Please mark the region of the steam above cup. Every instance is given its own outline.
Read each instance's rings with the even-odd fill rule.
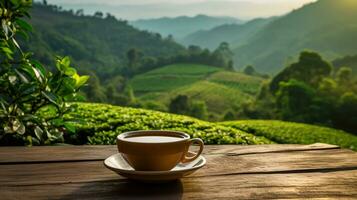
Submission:
[[[171,131],[158,131],[155,130],[151,131],[136,131],[123,133],[117,136],[117,144],[118,150],[126,160],[135,170],[142,171],[165,171],[170,170],[175,167],[179,163],[186,163],[194,160],[202,153],[204,145],[202,140],[197,138],[191,139],[189,135],[183,132]],[[199,151],[191,157],[188,152],[189,148],[193,143],[197,143],[200,147]]]

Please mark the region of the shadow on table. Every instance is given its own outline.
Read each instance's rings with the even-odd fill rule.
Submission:
[[[96,182],[90,183],[80,184],[77,189],[68,194],[64,199],[143,199],[141,198],[150,199],[181,199],[183,192],[183,186],[180,180],[170,182],[160,183],[146,183],[127,180],[117,180],[119,181]]]

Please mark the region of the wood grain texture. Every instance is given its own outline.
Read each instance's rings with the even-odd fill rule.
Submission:
[[[292,173],[296,173],[320,171],[337,171],[347,169],[357,169],[357,154],[348,150],[333,150],[313,151],[297,151],[277,153],[251,154],[235,156],[225,155],[205,155],[207,161],[207,165],[195,173],[190,176],[198,177],[243,174],[253,174]],[[117,180],[119,176],[105,168],[102,161],[89,161],[85,162],[67,162],[39,164],[26,164],[0,165],[0,183],[7,185],[18,185],[47,184],[55,183],[59,184],[78,182],[87,182],[101,180]]]
[[[136,182],[132,182],[125,179],[112,181],[95,181],[84,183],[53,184],[21,186],[14,187],[10,186],[0,187],[0,192],[3,199],[321,199],[357,199],[357,193],[356,187],[357,183],[357,170],[349,171],[326,173],[277,174],[259,175],[252,174],[247,175],[216,176],[212,177],[208,176],[199,178],[188,177],[178,181],[161,184],[145,184]]]
[[[117,153],[117,147],[114,145],[103,146],[105,145],[85,145],[81,146],[55,146],[33,147],[0,147],[0,164],[12,163],[55,162],[82,161],[88,161],[103,160],[113,154]],[[312,150],[335,149],[339,148],[338,146],[318,143],[319,144],[305,145],[253,145],[249,146],[237,145],[215,145],[205,145],[204,154],[252,154],[268,152],[302,151],[307,150]]]
[[[207,160],[207,165],[195,173],[178,181],[161,184],[147,184],[130,181],[110,171],[103,166],[103,159],[118,151],[115,146],[84,146],[38,147],[33,148],[19,147],[0,147],[0,199],[140,199],[144,197],[148,199],[304,199],[308,198],[321,199],[357,199],[357,153],[331,145],[321,144],[313,145],[272,145],[250,146],[218,145],[206,146],[204,154]]]

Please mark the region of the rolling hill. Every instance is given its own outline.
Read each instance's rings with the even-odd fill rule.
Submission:
[[[209,30],[201,30],[188,35],[183,39],[182,39],[181,43],[187,45],[197,45],[203,47],[208,48],[212,50],[218,47],[221,42],[228,42],[232,47],[236,47],[242,45],[251,37],[259,31],[265,26],[276,18],[266,18],[268,19],[258,18],[260,19],[255,19],[247,22],[243,24],[226,24],[219,26],[213,28]]]
[[[249,64],[254,66],[260,71],[267,73],[275,73],[281,69],[287,58],[295,56],[301,51],[305,49],[314,50],[321,53],[325,57],[331,60],[340,57],[356,53],[357,41],[357,2],[354,0],[320,0],[305,6],[277,19],[270,23],[246,42],[246,44],[239,46],[233,50],[235,55],[234,60],[237,68],[241,68]]]
[[[30,22],[33,26],[34,31],[30,38],[29,42],[24,42],[25,49],[31,49],[39,60],[48,65],[52,65],[54,56],[57,55],[63,56],[68,55],[73,58],[73,65],[82,70],[93,70],[102,80],[112,76],[118,75],[123,67],[127,65],[126,54],[129,49],[134,48],[140,49],[142,55],[155,57],[175,55],[185,49],[182,46],[172,41],[164,39],[146,31],[141,31],[127,24],[127,22],[118,20],[111,15],[103,16],[85,16],[79,13],[74,14],[73,11],[67,11],[53,5],[46,5],[34,3],[31,13],[31,18]]]
[[[260,85],[264,79],[259,77],[251,76],[236,72],[226,71],[220,68],[205,65],[187,64],[176,64],[163,67],[134,77],[130,82],[137,97],[142,101],[152,101],[159,102],[167,106],[171,100],[178,95],[186,95],[194,100],[204,101],[206,103],[209,112],[217,115],[221,115],[227,110],[231,109],[235,106],[239,106],[243,102],[250,99],[253,99],[254,95],[259,91]]]
[[[133,26],[143,30],[149,30],[147,31],[157,32],[166,37],[171,34],[175,39],[179,41],[186,36],[197,31],[202,30],[207,30],[220,25],[225,24],[231,24],[240,23],[243,22],[235,18],[229,17],[214,17],[203,15],[198,15],[193,17],[183,16],[172,18],[167,17],[154,19],[148,19],[138,20],[130,22]]]

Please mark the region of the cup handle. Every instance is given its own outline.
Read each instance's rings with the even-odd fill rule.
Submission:
[[[190,162],[194,160],[199,157],[203,150],[204,144],[202,140],[198,138],[193,138],[195,139],[190,139],[188,144],[186,153],[184,154],[182,159],[181,162],[184,163]],[[193,156],[187,157],[187,156],[189,149],[189,147],[194,143],[195,143],[199,144],[200,148],[198,152]]]

